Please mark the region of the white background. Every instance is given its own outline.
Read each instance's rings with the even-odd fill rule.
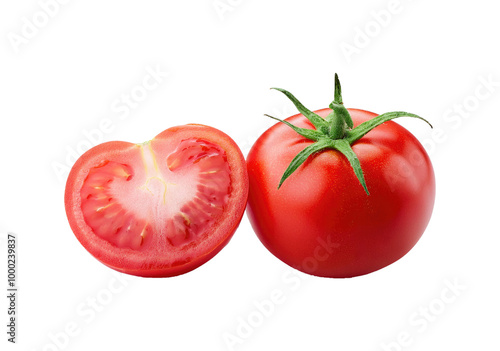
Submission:
[[[7,343],[6,327],[1,327],[1,350],[277,350],[499,350],[500,306],[499,265],[497,131],[500,126],[500,59],[498,11],[490,0],[462,1],[401,0],[353,1],[228,0],[154,1],[68,1],[55,7],[52,0],[1,1],[0,10],[0,117],[1,169],[0,178],[0,211],[1,253],[0,285],[6,289],[5,232],[12,231],[18,235],[19,255],[18,345]],[[280,93],[267,89],[275,85],[291,91],[310,109],[326,108],[333,98],[333,73],[340,73],[345,105],[381,113],[401,109],[422,115],[435,125],[434,133],[421,121],[398,119],[424,143],[434,164],[437,180],[437,197],[433,217],[421,240],[407,256],[389,267],[367,276],[341,280],[316,278],[297,273],[270,254],[253,233],[246,215],[230,243],[212,260],[193,272],[171,279],[144,279],[115,274],[90,256],[76,240],[66,220],[63,199],[66,158],[71,162],[71,151],[87,144],[86,134],[108,123],[99,140],[146,141],[168,127],[192,122],[212,125],[231,135],[246,153],[259,134],[273,123],[263,116],[264,112],[283,118],[296,113],[291,103]],[[156,86],[127,108],[122,97],[141,90],[142,83],[152,69],[160,72]],[[7,325],[7,298],[0,299],[0,325]],[[275,294],[282,296],[271,308],[268,301]],[[255,304],[267,305],[269,312],[263,315]]]

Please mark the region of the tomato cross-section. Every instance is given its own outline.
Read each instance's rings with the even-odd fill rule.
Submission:
[[[225,134],[213,128],[200,125],[188,125],[168,129],[150,141],[142,144],[135,144],[123,142],[110,142],[99,145],[85,153],[75,164],[68,178],[65,195],[66,211],[71,226],[77,238],[88,251],[104,264],[119,271],[140,276],[172,276],[184,273],[196,268],[210,259],[225,246],[238,226],[244,211],[248,194],[248,180],[244,158],[236,144]]]

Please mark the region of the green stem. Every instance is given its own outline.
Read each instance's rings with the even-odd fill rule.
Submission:
[[[267,116],[277,120],[287,125],[300,135],[315,142],[305,148],[295,156],[284,173],[278,185],[278,189],[282,186],[283,182],[294,172],[314,153],[327,149],[333,149],[342,153],[350,163],[351,167],[367,195],[369,194],[359,159],[350,146],[376,127],[392,119],[405,116],[421,119],[428,123],[432,127],[430,123],[418,115],[400,111],[384,113],[353,128],[353,121],[348,111],[343,104],[340,81],[335,73],[335,97],[333,101],[330,105],[332,112],[324,119],[315,113],[309,110],[300,103],[292,94],[285,90],[274,88],[285,94],[294,104],[297,108],[314,126],[315,130],[311,129],[299,128],[286,121],[271,116]]]
[[[341,139],[345,136],[346,128],[346,124],[342,115],[339,114],[334,112],[331,122],[330,126],[329,135],[333,140]]]
[[[353,127],[353,122],[351,117],[349,113],[343,104],[341,89],[341,85],[337,74],[335,74],[335,93],[333,102],[329,105],[332,110],[332,114],[327,117],[327,120],[330,124],[329,133],[328,133],[331,138],[335,140],[344,138],[347,130]]]

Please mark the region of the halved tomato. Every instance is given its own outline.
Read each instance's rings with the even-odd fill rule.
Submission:
[[[175,276],[193,270],[209,260],[227,244],[241,221],[248,197],[248,179],[244,157],[235,142],[223,132],[208,126],[190,124],[165,130],[150,141],[140,144],[116,141],[101,144],[89,150],[78,159],[68,177],[65,194],[65,208],[70,225],[78,240],[93,256],[106,265],[116,270],[133,275],[153,277]]]

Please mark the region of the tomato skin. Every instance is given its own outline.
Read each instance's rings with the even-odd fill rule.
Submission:
[[[346,158],[336,150],[323,151],[311,156],[278,188],[279,181],[291,161],[300,151],[313,142],[299,135],[286,125],[278,123],[262,134],[250,151],[247,160],[250,188],[247,213],[254,230],[261,241],[275,256],[287,264],[303,272],[317,276],[343,278],[363,275],[380,269],[400,259],[417,243],[430,219],[435,199],[435,178],[430,160],[424,148],[412,134],[395,122],[389,121],[379,126],[351,145],[360,160],[370,195],[366,194]],[[355,126],[378,115],[367,111],[349,109]],[[315,129],[303,115],[299,114],[286,119],[298,127]],[[330,113],[330,109],[314,111],[324,118]]]
[[[201,241],[191,243],[178,251],[175,260],[170,259],[167,251],[164,256],[152,257],[158,254],[147,255],[129,248],[118,248],[93,233],[92,228],[87,224],[82,211],[82,200],[80,190],[91,168],[95,167],[104,161],[111,159],[117,162],[140,162],[140,154],[137,150],[140,145],[126,142],[118,141],[107,142],[96,146],[82,155],[73,166],[67,180],[65,194],[65,208],[70,226],[79,242],[97,259],[112,269],[128,274],[146,277],[169,277],[186,273],[204,264],[218,253],[229,241],[239,225],[245,210],[248,194],[248,177],[245,165],[245,159],[236,143],[224,133],[214,128],[197,124],[189,124],[170,128],[157,135],[151,142],[153,146],[156,141],[167,140],[174,145],[185,139],[198,138],[215,144],[224,150],[231,169],[230,175],[232,187],[224,217],[218,221],[213,228],[209,228]]]

